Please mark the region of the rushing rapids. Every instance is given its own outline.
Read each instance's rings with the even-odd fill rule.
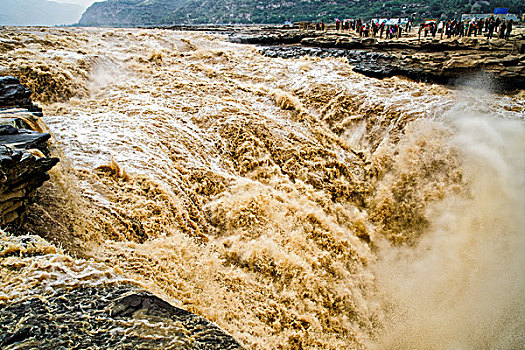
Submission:
[[[213,321],[249,349],[450,349],[513,349],[525,346],[525,221],[525,157],[525,94],[496,95],[480,90],[491,82],[472,80],[474,87],[458,90],[396,78],[377,80],[352,72],[345,59],[304,57],[291,60],[266,58],[254,47],[228,43],[222,35],[142,29],[4,28],[0,32],[0,74],[18,76],[44,108],[44,120],[54,137],[54,152],[62,158],[28,216],[24,231],[42,236],[75,257],[94,259],[99,269],[117,269],[122,278],[136,281],[171,303]],[[3,285],[39,293],[35,280],[7,280],[1,275]],[[52,262],[70,264],[72,257]]]

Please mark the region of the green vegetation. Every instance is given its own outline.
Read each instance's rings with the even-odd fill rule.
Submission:
[[[510,13],[520,14],[525,12],[525,1],[521,0],[429,0],[424,2],[417,0],[330,0],[186,0],[109,0],[101,3],[96,3],[87,10],[79,24],[86,25],[151,25],[174,24],[263,23],[278,23],[302,21],[331,21],[335,18],[360,18],[367,19],[377,17],[412,17],[416,20],[427,18],[440,18],[445,19],[459,16],[464,13],[492,13],[495,7],[508,7]]]

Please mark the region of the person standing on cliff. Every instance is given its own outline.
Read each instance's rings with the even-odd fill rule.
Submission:
[[[478,22],[478,35],[480,35],[481,36],[483,31],[484,25],[485,24],[482,18],[480,18],[480,20]]]
[[[511,19],[508,23],[506,28],[505,39],[509,39],[513,28],[513,20]]]
[[[467,36],[470,37],[472,33],[473,34],[475,35],[473,36],[477,36],[477,22],[475,18],[473,18],[470,22],[468,27]]]
[[[504,39],[505,35],[506,28],[506,24],[505,21],[502,21],[502,22],[499,29],[499,37],[500,39]]]
[[[371,23],[372,27],[373,37],[376,37],[377,33],[379,29],[378,27],[378,23],[373,22]]]
[[[488,39],[490,39],[492,38],[495,26],[495,21],[493,17],[492,16],[489,20],[488,25]]]

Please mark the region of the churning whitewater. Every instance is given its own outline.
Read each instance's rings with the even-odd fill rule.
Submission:
[[[221,35],[151,29],[3,28],[0,32],[0,73],[20,77],[43,107],[45,125],[38,126],[54,134],[53,151],[62,158],[29,214],[26,230],[42,236],[74,257],[94,259],[81,268],[98,270],[85,283],[102,283],[100,279],[131,279],[175,305],[212,320],[249,349],[516,349],[525,347],[525,126],[525,94],[497,95],[471,87],[455,89],[397,78],[378,80],[353,73],[346,60],[333,58],[271,59],[260,54],[256,47],[229,43]],[[11,291],[13,281],[2,278],[2,289]],[[52,264],[73,264],[74,258],[60,258]],[[27,288],[35,285],[35,278],[28,278]]]

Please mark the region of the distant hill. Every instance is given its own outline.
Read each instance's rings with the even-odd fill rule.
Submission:
[[[60,4],[52,1],[40,0],[0,0],[0,25],[55,25],[74,24],[78,22],[84,12],[85,8],[81,6],[72,4]]]
[[[414,0],[399,1],[395,0],[268,0],[108,0],[104,2],[94,3],[84,14],[78,24],[92,26],[126,26],[149,25],[190,24],[247,23],[282,23],[286,21],[321,20],[329,21],[335,18],[409,17],[413,16],[417,19],[442,17],[449,18],[462,13],[491,13],[495,7],[508,7],[511,13],[521,13],[525,11],[525,0],[430,0],[426,1]]]

